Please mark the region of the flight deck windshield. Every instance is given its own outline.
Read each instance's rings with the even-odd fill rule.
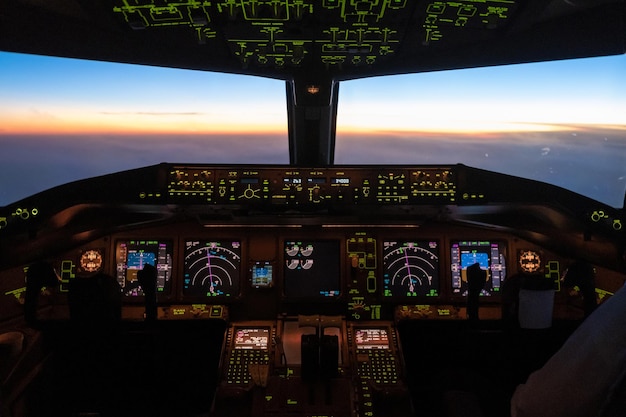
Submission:
[[[626,78],[626,55],[370,78],[340,82],[334,164],[461,164],[554,184],[615,207],[622,207],[626,185]],[[1,52],[0,57],[0,127],[0,207],[47,189],[74,180],[160,163],[289,164],[285,81],[257,77],[47,57]]]
[[[339,98],[335,163],[342,164],[451,164],[457,163],[544,182],[562,187],[615,207],[622,207],[626,185],[626,80],[622,75],[626,70],[626,55],[492,67],[362,79],[342,83]]]

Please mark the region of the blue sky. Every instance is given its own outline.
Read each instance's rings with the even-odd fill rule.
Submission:
[[[460,163],[548,182],[577,191],[614,206],[622,206],[626,179],[626,56],[375,78],[341,83],[335,163],[434,164]],[[0,55],[0,206],[68,181],[161,162],[250,163],[288,163],[285,91],[284,82],[262,78],[4,53]]]

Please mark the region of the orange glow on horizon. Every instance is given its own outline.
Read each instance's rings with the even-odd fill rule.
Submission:
[[[155,136],[180,134],[181,135],[235,135],[239,134],[248,135],[287,135],[286,129],[272,129],[265,127],[249,127],[245,129],[221,129],[217,128],[212,130],[196,131],[169,129],[125,129],[127,130],[105,128],[101,129],[93,128],[65,128],[51,129],[44,127],[37,128],[19,129],[7,128],[3,126],[0,130],[0,136],[17,135],[69,135],[73,136],[80,135],[127,135],[140,136],[151,135]]]
[[[238,134],[251,135],[258,134],[287,136],[287,122],[273,117],[262,118],[257,115],[239,120],[213,115],[190,113],[91,113],[78,111],[70,116],[65,111],[54,114],[33,112],[29,114],[13,112],[0,112],[0,135],[77,135],[81,134],[128,135],[170,135],[175,134],[198,135],[227,135]],[[576,132],[605,130],[626,131],[626,125],[558,123],[523,123],[517,122],[449,121],[445,124],[424,122],[399,125],[374,125],[370,123],[362,126],[339,121],[337,127],[338,134],[370,136],[379,135],[403,136],[407,135],[440,136],[446,135],[494,138],[503,133],[521,133]]]
[[[373,129],[353,127],[337,129],[343,133],[364,135],[369,136],[392,135],[400,136],[421,134],[429,136],[470,136],[474,137],[479,136],[485,138],[498,138],[500,134],[525,133],[573,132],[572,133],[594,130],[607,130],[626,131],[626,125],[622,125],[562,124],[522,123],[495,123],[493,124],[479,124],[463,126],[447,126],[447,128],[422,126],[414,128]]]
[[[286,115],[243,108],[235,112],[230,111],[210,109],[205,112],[160,110],[156,111],[112,111],[89,108],[71,108],[61,107],[38,109],[12,108],[0,106],[0,134],[134,134],[138,135],[169,134],[228,134],[232,133],[255,134],[261,133],[265,134],[286,133],[287,129]]]
[[[34,124],[27,126],[8,123],[4,123],[0,129],[0,135],[153,135],[157,136],[179,134],[192,136],[197,135],[277,135],[282,136],[288,134],[286,126],[238,125],[232,125],[214,126],[210,129],[193,129],[183,126],[152,126],[140,127],[130,126],[113,128],[109,126],[98,126],[85,124],[79,125],[50,125]],[[481,129],[436,129],[432,128],[412,129],[388,129],[338,128],[338,135],[383,136],[419,136],[436,137],[451,136],[460,137],[465,136],[497,139],[502,133],[533,133],[570,132],[574,133],[595,130],[626,131],[626,126],[584,125],[542,125],[520,124],[518,129],[513,129],[500,126]]]
[[[254,125],[238,124],[234,125],[230,124],[207,126],[157,124],[137,126],[131,125],[110,126],[105,124],[85,123],[66,124],[62,123],[36,123],[24,124],[9,120],[5,121],[0,118],[0,135],[69,135],[92,134],[117,135],[159,135],[182,134],[196,135],[237,134],[268,134],[287,135],[287,126]]]

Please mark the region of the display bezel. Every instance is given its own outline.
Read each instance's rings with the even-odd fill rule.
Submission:
[[[205,301],[213,299],[235,299],[241,296],[241,280],[243,264],[242,259],[243,244],[241,239],[236,237],[216,238],[185,238],[182,242],[183,246],[182,261],[182,274],[181,293],[183,298],[187,300],[198,300]],[[199,285],[194,284],[200,273],[205,273],[207,266],[203,265],[198,266],[201,258],[195,259],[196,253],[206,250],[215,252],[208,256],[215,262],[209,277],[205,277]],[[216,276],[216,281],[210,280],[209,288],[205,289],[206,279]],[[221,250],[224,254],[216,255]]]
[[[441,243],[439,239],[402,237],[384,237],[381,242],[382,271],[381,276],[381,294],[383,299],[387,300],[408,302],[418,300],[432,300],[442,296],[441,267]],[[411,261],[417,270],[408,274],[400,284],[394,284],[394,280],[408,262],[408,260],[399,267],[398,262],[403,261],[393,257],[393,253],[401,249],[415,247],[419,251],[427,255]],[[414,288],[406,287],[407,291],[402,291],[401,286],[411,284],[405,279],[417,274],[416,280],[429,280],[428,289],[424,291],[417,291],[418,288]]]
[[[259,260],[249,262],[250,286],[255,289],[266,289],[273,288],[275,284],[277,272],[276,261],[260,260]]]
[[[232,338],[232,350],[269,350],[271,334],[271,328],[266,326],[261,326],[257,327],[253,326],[238,326],[233,329]],[[247,333],[246,339],[239,341],[238,339],[240,332]],[[256,342],[253,339],[255,337],[261,337],[265,340]],[[263,335],[258,335],[259,332],[263,332]]]
[[[392,348],[391,332],[389,328],[385,327],[369,326],[355,326],[353,329],[354,345],[357,350],[391,350]],[[376,334],[382,335],[384,332],[384,343],[382,338],[378,343],[376,340],[369,339],[368,341],[359,341],[359,333],[366,333],[371,338],[375,338]]]
[[[453,297],[467,297],[467,278],[462,278],[468,266],[476,262],[481,263],[481,269],[488,271],[486,284],[480,295],[486,297],[499,297],[502,286],[507,278],[508,241],[504,239],[496,238],[491,239],[487,238],[479,239],[458,239],[450,240],[448,248],[450,259],[450,290]],[[478,248],[484,248],[485,252],[481,252],[481,257],[471,256],[467,253],[464,254],[460,251],[470,251]],[[494,254],[492,251],[493,245],[497,245],[499,258],[497,263],[492,261]],[[459,253],[455,255],[454,250],[456,244],[459,248]],[[487,269],[483,264],[487,262]]]
[[[157,298],[169,298],[172,296],[174,281],[175,262],[174,251],[174,241],[170,238],[146,237],[130,237],[128,238],[119,238],[115,240],[114,253],[114,262],[115,278],[120,286],[121,292],[125,301],[138,300],[142,300],[144,297],[143,291],[138,283],[137,274],[142,268],[131,267],[134,262],[129,262],[129,253],[124,251],[133,250],[138,250],[142,253],[151,253],[152,255],[146,258],[157,268]],[[158,252],[159,246],[163,246],[161,255]],[[159,261],[159,256],[165,256],[164,261]],[[156,252],[150,249],[156,246]],[[131,287],[127,286],[129,282],[133,285]],[[143,258],[142,254],[137,257]],[[131,280],[129,280],[129,270],[130,274]]]
[[[308,300],[318,302],[333,302],[343,297],[343,285],[342,280],[343,263],[342,240],[338,238],[321,239],[301,237],[294,237],[281,240],[282,286],[282,296],[284,301],[291,302],[296,302]],[[321,254],[318,246],[318,254],[325,262],[317,262],[306,254],[308,250],[290,255],[287,245],[292,245],[297,242],[303,246],[313,244],[322,246]],[[314,276],[328,279],[327,283],[321,283],[317,288],[313,286],[293,285],[297,275],[301,275],[301,279]],[[312,260],[313,266],[309,268],[292,267],[296,260],[302,265],[302,258],[307,262]],[[312,271],[316,265],[323,265],[324,270],[317,269]],[[316,250],[314,245],[313,250]]]

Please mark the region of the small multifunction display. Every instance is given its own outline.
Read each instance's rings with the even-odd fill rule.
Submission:
[[[235,330],[234,347],[236,349],[246,349],[267,350],[269,338],[269,328],[239,328]]]
[[[251,286],[254,288],[268,288],[273,286],[273,269],[274,271],[273,263],[268,261],[257,261],[252,264],[251,269]]]
[[[389,345],[388,334],[387,330],[383,328],[362,328],[360,329],[355,329],[355,341],[357,349],[389,349]]]

